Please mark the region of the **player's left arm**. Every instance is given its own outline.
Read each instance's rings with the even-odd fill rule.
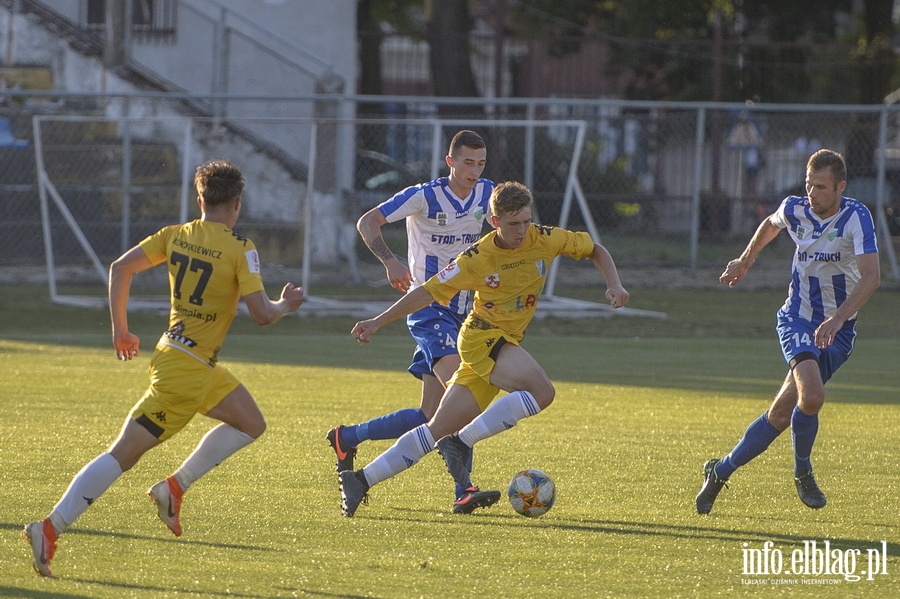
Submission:
[[[140,339],[129,331],[127,316],[127,305],[130,294],[131,283],[134,275],[158,264],[149,258],[142,247],[138,245],[133,247],[111,264],[109,274],[108,296],[111,316],[113,343],[117,359],[122,360],[130,360],[139,354]]]
[[[272,301],[264,291],[256,291],[243,296],[243,300],[253,321],[260,326],[267,326],[275,323],[283,316],[300,308],[305,298],[303,289],[289,282],[283,288],[279,300]]]
[[[815,332],[815,343],[818,348],[823,349],[829,346],[834,342],[835,336],[850,316],[856,313],[868,300],[874,293],[880,285],[880,264],[878,252],[856,255],[858,269],[860,273],[860,278],[854,289],[832,316],[821,323]]]
[[[614,308],[620,308],[626,306],[629,300],[629,294],[622,285],[618,273],[615,263],[611,255],[605,247],[594,242],[593,250],[589,257],[603,277],[607,285],[605,297]]]

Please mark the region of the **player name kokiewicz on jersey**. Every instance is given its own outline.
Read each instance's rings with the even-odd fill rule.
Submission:
[[[747,542],[742,543],[742,585],[796,585],[839,584],[846,582],[873,581],[888,575],[887,564],[887,542],[882,540],[878,546],[864,548],[847,548],[845,542],[836,547],[829,541],[804,540],[801,546],[785,549],[778,548],[774,541],[766,541],[759,546],[754,546]]]

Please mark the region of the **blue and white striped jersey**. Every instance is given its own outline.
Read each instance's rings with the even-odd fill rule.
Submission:
[[[837,309],[853,291],[860,278],[856,255],[878,253],[874,224],[871,214],[864,204],[852,198],[842,197],[839,210],[835,215],[823,220],[813,213],[807,197],[789,196],[782,202],[771,221],[774,225],[787,229],[796,246],[792,267],[792,277],[788,296],[781,310],[790,315],[801,317],[817,325],[834,314]]]
[[[489,210],[489,199],[494,186],[493,182],[487,179],[479,179],[470,195],[463,199],[457,197],[450,189],[448,177],[442,177],[429,182],[407,188],[378,206],[379,210],[388,222],[395,222],[405,218],[408,241],[408,266],[414,280],[411,289],[420,285],[438,272],[481,237],[484,220]],[[464,291],[452,300],[449,306],[456,313],[465,314],[471,306],[469,299],[470,292]]]

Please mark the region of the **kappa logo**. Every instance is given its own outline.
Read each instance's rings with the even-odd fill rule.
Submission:
[[[485,284],[490,288],[495,289],[500,286],[500,279],[499,274],[495,273],[494,274],[488,275],[484,277]]]
[[[163,410],[158,412],[152,414],[152,416],[157,420],[160,422],[165,423],[166,421],[166,414]]]

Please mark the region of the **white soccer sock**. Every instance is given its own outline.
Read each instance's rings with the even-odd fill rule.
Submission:
[[[106,452],[101,454],[84,466],[80,472],[73,478],[68,488],[55,506],[50,516],[51,522],[59,535],[68,527],[72,525],[83,512],[112,485],[123,472],[117,460],[110,453]]]
[[[423,457],[434,449],[435,441],[426,424],[422,424],[398,438],[394,445],[376,458],[369,464],[363,468],[363,472],[370,487],[392,477],[415,464]]]
[[[201,440],[195,449],[173,475],[183,491],[187,491],[190,485],[237,451],[254,441],[254,438],[228,424],[222,423],[209,431]]]
[[[471,448],[477,442],[513,427],[520,419],[535,415],[541,410],[533,396],[527,391],[521,390],[510,393],[496,400],[481,414],[459,432],[458,437]]]

